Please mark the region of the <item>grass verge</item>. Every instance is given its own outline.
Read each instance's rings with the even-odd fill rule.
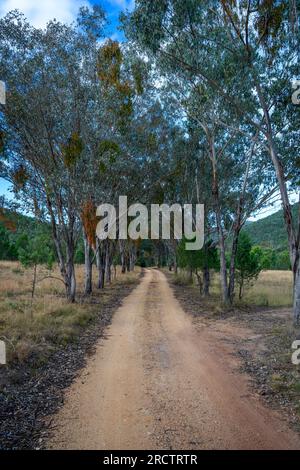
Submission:
[[[23,272],[16,273],[16,266],[7,265],[0,272],[6,276],[5,289],[1,286],[1,299],[0,306],[7,303],[10,298],[5,290],[8,286],[10,292],[14,287],[15,293],[11,301],[16,303],[0,313],[1,335],[5,335],[9,344],[9,363],[5,366],[1,366],[0,385],[0,449],[42,449],[51,425],[51,416],[63,402],[64,389],[70,385],[79,371],[85,364],[87,356],[92,353],[99,338],[105,338],[106,327],[110,324],[113,314],[121,304],[123,300],[138,283],[141,273],[140,269],[125,275],[119,274],[112,284],[88,297],[84,297],[80,292],[83,284],[82,267],[78,268],[79,295],[77,304],[72,305],[65,303],[60,285],[55,286],[48,280],[45,286],[40,286],[34,303],[32,315],[26,310],[30,283]],[[21,276],[18,283],[15,276]]]

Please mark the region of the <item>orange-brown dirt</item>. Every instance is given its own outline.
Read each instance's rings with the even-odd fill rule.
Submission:
[[[119,449],[123,450],[148,449],[300,449],[300,437],[289,429],[279,413],[265,407],[250,388],[247,375],[238,372],[239,360],[234,357],[231,344],[220,340],[220,332],[210,324],[203,322],[195,326],[191,317],[184,312],[175,298],[163,272],[148,269],[140,284],[126,299],[115,315],[112,324],[108,330],[108,338],[99,342],[96,352],[88,361],[87,365],[67,392],[64,405],[54,419],[54,433],[48,444],[49,449]]]

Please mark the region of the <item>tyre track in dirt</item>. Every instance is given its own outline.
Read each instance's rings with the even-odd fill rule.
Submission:
[[[54,419],[55,426],[53,436],[48,443],[48,449],[123,449],[300,449],[300,440],[298,435],[291,431],[278,413],[266,408],[249,388],[248,377],[238,371],[239,361],[232,353],[231,345],[220,342],[215,330],[204,324],[196,329],[190,317],[184,312],[175,298],[163,272],[149,269],[138,286],[125,300],[114,316],[112,324],[108,330],[108,339],[99,343],[94,356],[89,359],[86,367],[66,393],[65,404]]]

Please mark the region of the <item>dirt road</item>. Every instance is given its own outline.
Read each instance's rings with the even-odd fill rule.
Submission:
[[[55,434],[48,444],[48,448],[63,449],[232,449],[300,449],[300,438],[288,429],[282,418],[275,412],[265,408],[250,390],[246,376],[238,372],[238,361],[232,354],[231,346],[219,340],[214,331],[204,324],[196,328],[191,319],[182,309],[175,298],[164,274],[157,270],[147,270],[139,286],[130,294],[116,313],[108,333],[108,339],[99,343],[95,355],[89,359],[87,366],[67,392],[65,404],[55,418]]]

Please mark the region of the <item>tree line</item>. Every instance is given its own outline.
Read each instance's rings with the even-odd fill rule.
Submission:
[[[292,213],[290,191],[298,191],[300,178],[298,148],[299,109],[291,100],[291,84],[299,73],[299,19],[296,1],[218,1],[140,0],[132,13],[121,16],[122,24],[127,40],[123,43],[105,39],[106,15],[100,7],[82,8],[75,23],[68,26],[52,20],[44,30],[34,29],[19,12],[15,11],[0,20],[0,75],[7,85],[7,105],[1,108],[1,175],[12,182],[16,196],[23,210],[34,214],[35,218],[50,224],[53,242],[68,299],[74,302],[76,294],[75,257],[79,240],[83,240],[86,277],[85,288],[87,295],[92,290],[92,263],[97,265],[100,288],[116,256],[120,257],[123,271],[134,267],[140,242],[117,240],[100,242],[95,235],[96,218],[95,207],[103,202],[116,203],[120,194],[127,195],[130,203],[204,203],[206,242],[200,257],[209,260],[206,250],[216,250],[220,272],[223,303],[233,303],[236,289],[239,238],[246,219],[280,196],[288,239],[289,260],[294,277],[294,315],[296,322],[300,316],[300,250],[299,215]],[[181,245],[174,240],[158,242],[155,247],[159,259],[165,256],[176,269],[181,253]],[[205,283],[204,271],[200,282]]]

